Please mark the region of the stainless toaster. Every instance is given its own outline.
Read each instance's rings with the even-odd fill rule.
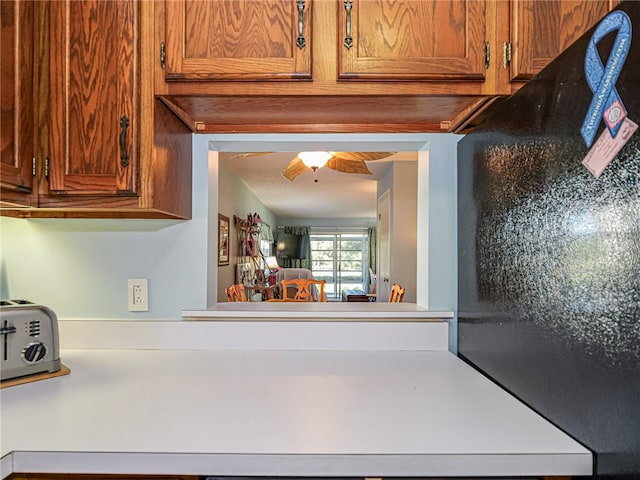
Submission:
[[[59,344],[57,318],[52,309],[24,300],[0,300],[0,380],[5,380],[32,374],[46,372],[52,373],[60,370]]]

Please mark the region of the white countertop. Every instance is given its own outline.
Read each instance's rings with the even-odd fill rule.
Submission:
[[[69,375],[1,390],[2,478],[13,472],[34,472],[289,476],[410,476],[591,475],[591,453],[449,352],[422,350],[392,351],[246,350],[200,350],[66,349],[61,352],[62,362],[72,370]]]
[[[207,319],[225,318],[244,319],[276,319],[280,320],[302,318],[306,321],[317,320],[338,319],[342,321],[365,321],[369,322],[382,320],[399,319],[406,321],[423,321],[429,319],[445,319],[453,317],[453,311],[434,311],[410,302],[395,303],[383,302],[222,302],[205,309],[186,309],[182,311],[182,316],[186,318]]]

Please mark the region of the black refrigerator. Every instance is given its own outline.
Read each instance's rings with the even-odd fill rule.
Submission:
[[[458,353],[467,361],[593,452],[595,474],[600,478],[640,478],[640,129],[635,130],[640,122],[640,1],[622,3],[513,96],[495,105],[458,144]]]

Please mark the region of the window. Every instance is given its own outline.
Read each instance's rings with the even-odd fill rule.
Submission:
[[[312,270],[314,278],[326,280],[325,291],[329,300],[339,300],[343,290],[352,289],[359,289],[365,291],[365,273],[368,269],[368,236],[366,232],[359,232],[321,233],[312,231],[310,236],[311,246]]]
[[[272,244],[270,241],[261,239],[260,242],[260,250],[263,256],[266,257],[270,256],[273,254],[271,252]]]

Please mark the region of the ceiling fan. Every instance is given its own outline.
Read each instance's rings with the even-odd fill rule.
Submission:
[[[315,171],[319,168],[326,167],[342,173],[368,174],[372,174],[366,164],[367,161],[371,161],[383,159],[395,154],[397,152],[317,152],[300,152],[287,166],[282,173],[282,176],[292,182],[296,177],[309,170]],[[266,155],[273,152],[259,152],[257,153],[248,153],[237,155],[239,157],[244,157]]]

